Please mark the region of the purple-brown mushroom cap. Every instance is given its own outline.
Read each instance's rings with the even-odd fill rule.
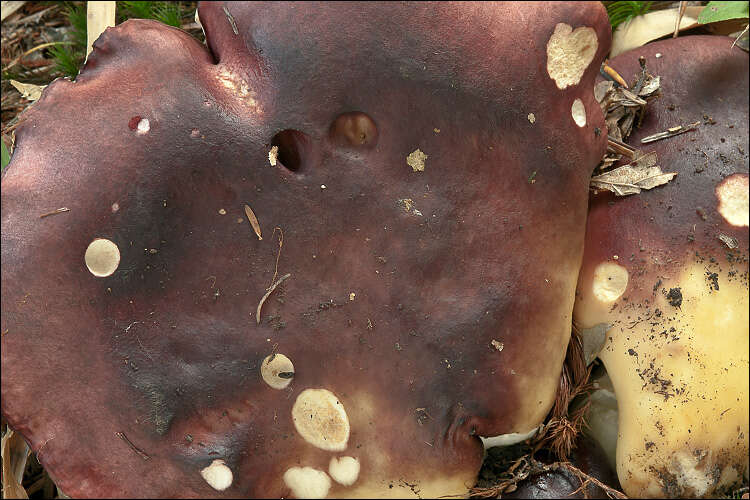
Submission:
[[[13,159],[2,180],[2,413],[26,439],[62,490],[71,496],[232,497],[419,495],[465,494],[476,478],[484,451],[479,437],[528,432],[541,423],[553,401],[568,339],[577,273],[582,255],[589,175],[607,147],[602,115],[592,93],[598,67],[610,44],[609,22],[600,4],[311,4],[210,2],[198,7],[209,50],[183,32],[151,21],[129,21],[101,35],[76,82],[56,80],[21,118]],[[39,218],[63,206],[70,211]]]
[[[628,496],[657,497],[713,496],[730,493],[748,474],[748,150],[748,55],[723,36],[695,36],[654,43],[615,57],[610,64],[623,76],[640,74],[639,55],[645,58],[648,71],[661,77],[661,97],[649,104],[642,128],[634,132],[628,142],[645,152],[655,151],[662,171],[678,173],[668,184],[621,199],[604,192],[591,197],[584,260],[579,279],[574,319],[584,329],[603,323],[612,325],[599,358],[603,359],[617,395],[619,418],[617,466],[620,483]],[[640,145],[641,138],[699,121],[697,130],[656,142]]]

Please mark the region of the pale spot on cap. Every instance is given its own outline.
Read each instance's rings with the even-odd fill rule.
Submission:
[[[112,204],[111,209],[113,213],[118,211],[120,207],[118,203],[116,202]]]
[[[201,475],[206,482],[215,490],[222,491],[228,488],[233,483],[233,474],[230,468],[226,466],[223,460],[215,459],[209,466],[201,470]]]
[[[587,119],[584,104],[580,98],[576,98],[573,103],[571,109],[571,114],[574,121],[579,127],[585,127]]]
[[[292,418],[296,429],[301,436],[310,444],[321,449],[329,451],[341,451],[346,448],[350,431],[348,417],[343,405],[333,393],[325,389],[306,389],[297,398],[292,409]]]
[[[598,47],[598,41],[595,31],[589,27],[580,27],[573,30],[570,25],[563,23],[558,23],[547,45],[547,70],[550,77],[554,80],[557,87],[561,90],[579,83],[581,78],[593,59]]]
[[[146,118],[142,118],[138,123],[136,129],[136,134],[140,135],[144,135],[150,131],[150,123],[148,119]]]
[[[716,188],[716,195],[719,201],[718,210],[727,222],[734,226],[747,227],[750,221],[749,208],[749,189],[748,174],[736,173],[725,178]]]
[[[309,467],[292,467],[285,472],[283,476],[283,481],[292,491],[294,497],[302,499],[321,499],[327,496],[331,486],[331,480],[325,472]]]
[[[278,353],[267,357],[262,362],[260,371],[262,379],[272,388],[280,390],[286,388],[291,382],[294,375],[294,367],[292,361],[286,356]]]
[[[84,260],[87,267],[92,274],[97,277],[106,277],[112,275],[118,267],[120,262],[120,253],[119,249],[115,243],[107,239],[97,238],[90,243],[85,252]]]
[[[621,265],[609,262],[605,262],[598,265],[594,271],[593,286],[592,285],[594,296],[601,302],[613,302],[623,295],[628,285],[629,274],[627,270]]]
[[[338,457],[332,457],[329,464],[329,473],[332,479],[338,483],[346,486],[350,486],[355,483],[358,478],[360,470],[360,463],[356,458],[348,456]]]

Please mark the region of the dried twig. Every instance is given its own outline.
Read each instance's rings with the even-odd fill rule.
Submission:
[[[677,10],[677,14],[675,26],[672,38],[676,38],[678,35],[679,29],[683,15],[684,15],[687,5],[687,1],[679,1],[679,7]]]
[[[256,324],[260,324],[261,320],[261,309],[264,303],[271,294],[278,286],[280,284],[292,275],[289,273],[280,278],[274,283],[271,286],[261,299],[257,307],[256,314]]]
[[[70,211],[70,209],[66,207],[62,207],[57,209],[50,212],[46,213],[40,215],[39,218],[44,218],[53,215]]]
[[[625,494],[607,485],[595,478],[587,474],[568,462],[555,462],[551,464],[545,464],[536,460],[530,455],[526,455],[518,460],[508,471],[510,477],[497,485],[483,488],[475,487],[470,490],[470,496],[474,498],[495,498],[504,493],[510,493],[516,490],[519,482],[529,477],[562,469],[566,470],[576,476],[581,482],[580,488],[568,496],[571,496],[585,488],[591,483],[603,490],[609,498],[624,499],[628,498]]]
[[[741,38],[747,33],[749,28],[750,28],[750,24],[746,25],[742,32],[737,36],[733,42],[732,47],[731,45],[730,49],[734,47]]]
[[[284,237],[283,235],[283,231],[278,225],[273,229],[272,238],[275,234],[277,229],[280,233],[278,250],[275,263],[275,267],[274,274],[271,281],[272,285],[269,285],[269,288],[266,290],[270,290],[274,283],[278,274],[278,265],[280,256],[282,249]]]
[[[131,449],[145,460],[149,460],[150,456],[135,446],[127,437],[123,432],[116,432],[115,434],[127,444]]]
[[[616,82],[620,85],[626,89],[629,89],[628,85],[624,79],[611,67],[605,62],[601,65],[601,70],[605,76]]]
[[[642,144],[653,142],[664,139],[679,135],[695,129],[701,122],[695,122],[685,126],[678,126],[670,128],[666,131],[655,134],[642,138],[641,141]]]
[[[625,143],[614,138],[608,135],[608,149],[612,149],[612,152],[626,156],[631,159],[635,159],[637,155],[637,150],[633,148]]]

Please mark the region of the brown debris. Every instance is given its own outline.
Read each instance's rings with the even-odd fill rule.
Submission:
[[[543,430],[538,433],[534,440],[534,451],[544,448],[549,449],[560,459],[566,461],[575,446],[576,439],[580,433],[584,424],[584,416],[588,407],[588,402],[570,413],[570,405],[576,397],[589,391],[594,387],[589,382],[592,367],[587,367],[585,358],[582,338],[577,328],[573,327],[559,384],[555,401]]]
[[[255,233],[259,240],[262,240],[261,230],[258,219],[249,205],[245,204],[244,209],[247,217]]]

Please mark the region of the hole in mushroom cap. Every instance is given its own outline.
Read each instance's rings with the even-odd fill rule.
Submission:
[[[612,302],[618,299],[625,291],[627,287],[629,275],[627,269],[617,264],[609,262],[605,262],[598,265],[594,271],[593,284],[593,292],[595,297],[602,302]]]
[[[119,249],[115,243],[107,239],[97,238],[90,243],[85,252],[84,260],[87,267],[94,276],[101,277],[106,277],[112,275],[118,267],[120,262],[120,254]]]
[[[571,109],[571,114],[574,121],[579,127],[584,127],[586,124],[586,113],[584,105],[580,98],[576,98],[573,103]]]
[[[279,353],[268,356],[264,359],[261,365],[261,375],[264,381],[272,388],[280,390],[286,388],[291,382],[294,375],[294,367],[290,359],[284,355]]]
[[[329,135],[333,143],[342,147],[348,147],[360,149],[369,149],[376,145],[378,137],[378,131],[374,121],[367,114],[360,112],[349,112],[338,116],[331,126]]]
[[[279,163],[286,168],[292,171],[299,171],[303,166],[305,158],[305,154],[309,147],[310,141],[307,135],[299,131],[291,129],[287,129],[276,134],[271,141],[271,147],[275,146],[278,148],[276,158]]]
[[[332,457],[329,464],[329,473],[332,479],[340,484],[347,486],[350,486],[356,482],[360,471],[360,463],[356,458],[348,456],[338,457]]]
[[[207,467],[201,470],[201,475],[206,482],[215,490],[222,491],[228,488],[233,483],[233,474],[230,468],[226,466],[223,460],[216,459]]]
[[[553,34],[550,38],[547,45],[547,70],[549,75],[555,82],[558,88],[562,90],[570,86],[578,84],[585,71],[593,59],[598,47],[598,41],[595,31],[589,27],[580,27],[574,30],[571,26],[564,23],[558,23]]]
[[[309,467],[292,467],[285,472],[283,476],[284,483],[292,490],[292,494],[297,498],[320,499],[327,496],[331,486],[331,480],[325,472]]]
[[[350,428],[348,417],[342,403],[333,393],[325,389],[306,389],[297,398],[292,409],[292,418],[297,432],[310,444],[324,450],[331,451],[341,451],[346,448],[349,436]]]
[[[722,181],[716,188],[716,195],[719,201],[718,210],[727,222],[734,226],[742,226],[747,227],[750,221],[749,210],[749,187],[748,174],[742,174],[738,173],[729,176]]]

